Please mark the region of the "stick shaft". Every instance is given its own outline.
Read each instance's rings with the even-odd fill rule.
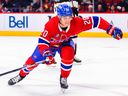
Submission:
[[[23,68],[27,68],[25,67],[29,68],[34,66],[38,64],[45,64],[45,61],[41,61],[34,64],[28,65],[26,65],[22,67],[11,70],[0,74],[0,76],[1,76],[11,73],[21,70]]]
[[[0,74],[0,76],[1,76],[11,73],[18,71],[24,67],[19,67],[21,68],[14,69]]]

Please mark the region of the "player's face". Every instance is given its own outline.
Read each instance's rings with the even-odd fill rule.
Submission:
[[[68,27],[69,26],[72,19],[72,16],[64,16],[60,18],[60,26],[63,27]]]

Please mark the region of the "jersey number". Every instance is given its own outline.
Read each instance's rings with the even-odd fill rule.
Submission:
[[[46,30],[44,30],[43,35],[42,33],[43,37],[46,37],[48,35],[48,31]]]
[[[84,18],[84,24],[86,25],[87,24],[91,24],[91,20],[88,18]]]

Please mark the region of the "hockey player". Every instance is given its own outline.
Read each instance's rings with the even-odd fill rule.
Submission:
[[[78,10],[78,2],[75,0],[60,0],[60,3],[55,4],[54,8],[55,7],[56,10],[56,7],[60,4],[66,4],[72,8],[72,12],[74,17],[78,16],[79,11]],[[71,37],[75,44],[75,50],[74,55],[75,53],[74,58],[74,62],[79,63],[79,64],[83,61],[81,60],[77,57],[76,58],[77,48],[77,36],[78,38],[77,34],[76,36]],[[56,12],[57,11],[55,11],[55,12]]]
[[[22,80],[35,68],[39,65],[38,62],[43,61],[45,61],[46,64],[51,64],[55,62],[54,58],[53,58],[56,52],[59,52],[61,60],[60,64],[61,66],[60,71],[61,69],[60,76],[60,87],[66,89],[68,88],[67,78],[68,78],[72,69],[72,67],[74,56],[74,42],[73,42],[71,37],[80,33],[80,32],[88,30],[96,27],[102,29],[106,31],[106,33],[110,35],[116,39],[120,40],[122,37],[122,32],[119,28],[115,27],[102,18],[97,16],[94,16],[82,19],[83,18],[76,17],[72,17],[72,9],[66,4],[60,4],[57,8],[57,16],[54,17],[45,24],[45,27],[39,38],[38,44],[33,53],[28,59],[25,64],[26,66],[28,65],[35,64],[34,66],[30,67],[26,67],[20,70],[19,74],[16,76],[10,79],[8,82],[9,85],[13,85]]]

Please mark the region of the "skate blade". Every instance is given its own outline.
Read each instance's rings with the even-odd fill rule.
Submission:
[[[73,62],[73,65],[82,65],[82,61],[81,63]]]
[[[64,93],[65,93],[66,89],[62,88],[61,87],[61,92]]]

